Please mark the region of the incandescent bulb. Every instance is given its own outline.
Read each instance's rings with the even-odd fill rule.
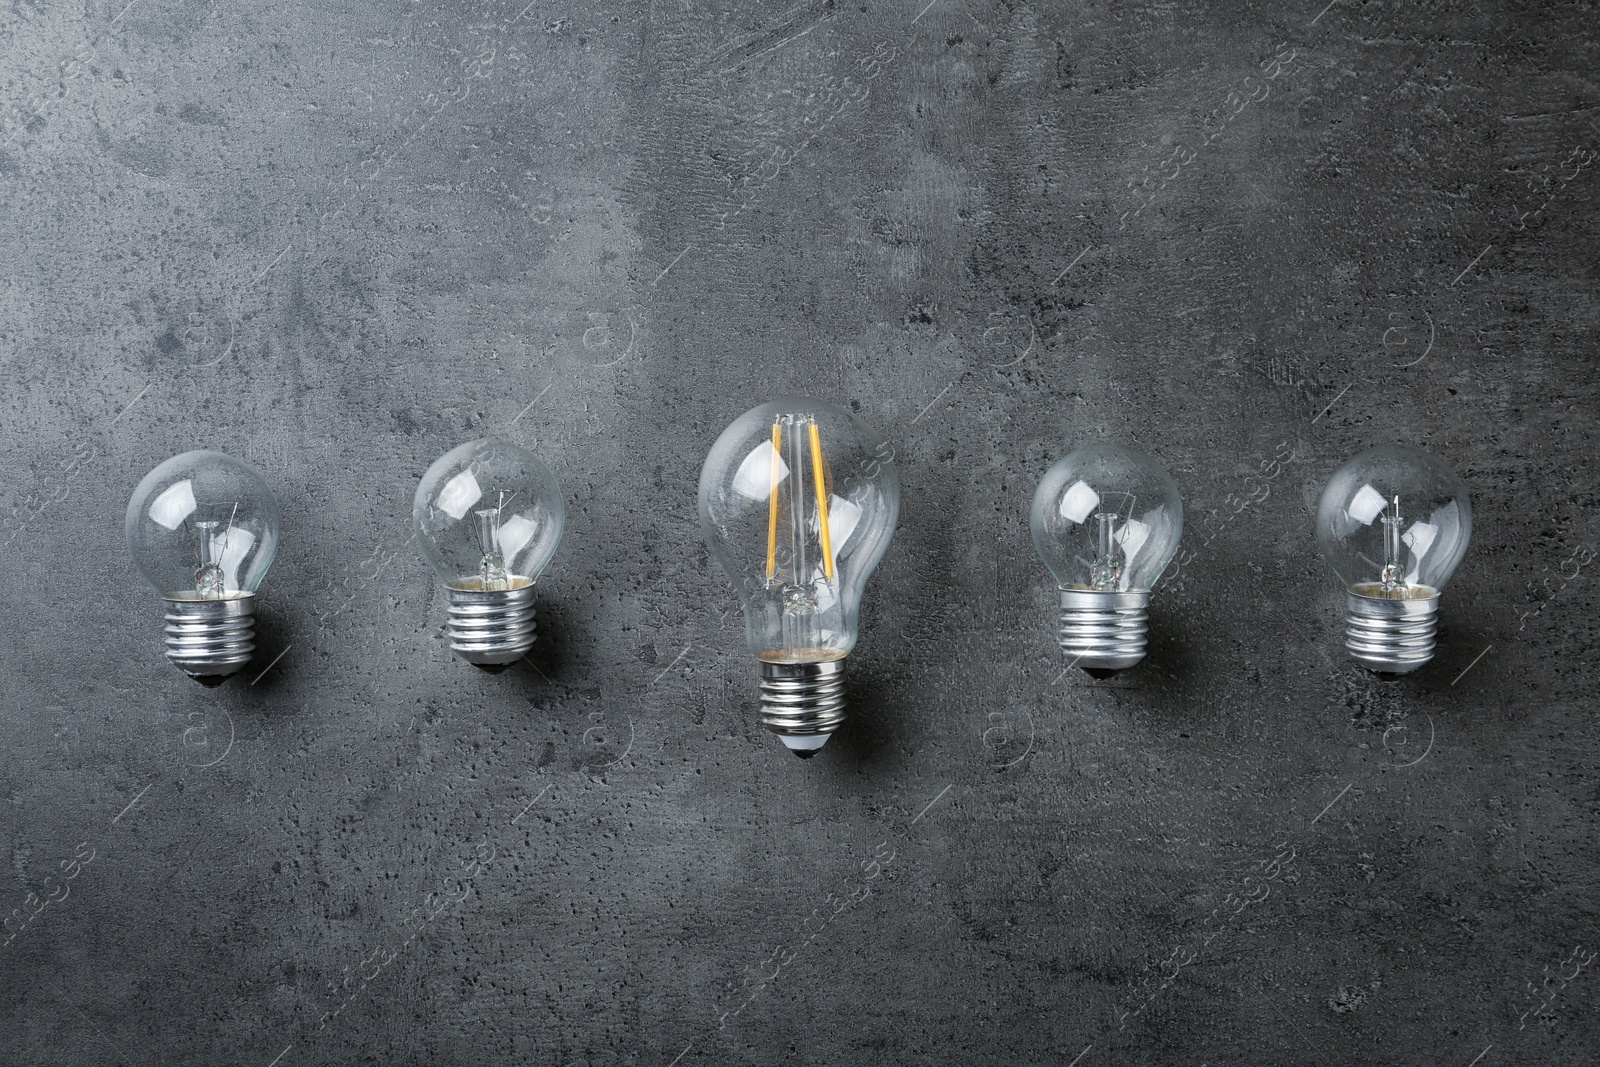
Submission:
[[[746,411],[719,436],[702,467],[698,511],[708,544],[737,589],[743,609],[747,644],[760,664],[762,722],[803,759],[815,754],[844,720],[843,672],[845,658],[857,642],[862,588],[891,540],[899,509],[899,482],[888,443],[854,416],[837,406],[803,398],[783,398]]]
[[[1163,466],[1133,446],[1097,442],[1080,448],[1055,463],[1043,476],[1033,498],[1030,522],[1035,549],[1058,582],[1061,610],[1058,642],[1071,661],[1097,677],[1135,665],[1146,654],[1149,592],[1176,552],[1182,535],[1182,505],[1177,487]]]
[[[166,460],[142,478],[129,501],[124,530],[135,567],[164,598],[167,658],[203,684],[216,685],[248,663],[254,650],[254,595],[273,560],[279,539],[280,514],[277,500],[261,474],[246,463],[217,451],[191,451]]]
[[[1379,673],[1411,672],[1431,660],[1435,649],[1439,595],[1465,554],[1471,534],[1471,508],[1466,485],[1447,464],[1418,448],[1387,444],[1360,453],[1337,470],[1322,493],[1317,519],[1316,536],[1326,560],[1347,589],[1347,647],[1358,662]]]
[[[556,550],[564,529],[565,507],[559,486],[549,469],[529,451],[507,440],[483,439],[461,445],[437,459],[423,475],[414,499],[413,524],[423,554],[446,585],[449,599],[448,633],[453,651],[464,660],[494,673],[522,657],[533,644],[535,633],[534,584]]]

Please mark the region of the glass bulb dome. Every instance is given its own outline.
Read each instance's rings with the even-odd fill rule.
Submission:
[[[279,538],[280,515],[278,502],[262,475],[245,462],[216,451],[190,451],[164,461],[143,478],[130,498],[125,519],[125,536],[136,568],[157,591],[170,600],[224,600],[248,596],[257,590],[275,557]]]
[[[565,507],[559,486],[550,470],[528,450],[506,440],[484,439],[463,444],[440,457],[426,470],[414,497],[413,524],[423,555],[449,588],[483,593],[530,587],[549,564],[564,531]]]
[[[1033,499],[1030,524],[1035,548],[1062,590],[1121,592],[1150,591],[1176,552],[1182,535],[1182,503],[1176,484],[1160,464],[1135,447],[1111,443],[1097,443],[1078,448],[1052,466],[1041,479]]]
[[[890,542],[900,507],[898,480],[888,443],[850,413],[833,405],[803,398],[785,398],[758,406],[740,416],[716,440],[702,468],[699,490],[699,514],[708,545],[737,586],[745,617],[747,646],[759,659],[791,663],[843,658],[855,645],[859,631],[859,606],[864,585]]]
[[[862,589],[890,542],[899,512],[899,486],[890,445],[863,422],[836,405],[789,396],[750,409],[733,422],[715,441],[701,471],[698,504],[701,523],[709,547],[736,587],[744,614],[746,643],[761,664],[763,721],[799,756],[811,756],[843,721],[843,660],[857,642]]]
[[[1360,453],[1334,472],[1322,495],[1317,516],[1317,540],[1330,566],[1351,593],[1383,599],[1427,599],[1438,595],[1463,559],[1471,535],[1471,507],[1465,482],[1444,462],[1418,448],[1386,444]]]

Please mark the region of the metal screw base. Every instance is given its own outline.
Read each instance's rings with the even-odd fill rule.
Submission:
[[[447,631],[453,652],[467,662],[484,667],[506,666],[521,658],[531,647],[535,639],[534,585],[530,584],[516,589],[492,591],[449,589],[449,616]]]
[[[183,599],[163,598],[167,657],[181,670],[207,685],[215,685],[240,670],[252,657],[254,650],[254,594],[248,594],[227,599]]]
[[[1060,625],[1058,643],[1072,662],[1089,671],[1114,671],[1132,667],[1144,658],[1147,642],[1149,591],[1114,592],[1065,589],[1060,591]]]
[[[841,658],[821,662],[781,663],[760,660],[761,680],[761,716],[764,724],[801,758],[810,758],[845,720],[843,679],[845,659]]]
[[[1409,673],[1423,666],[1433,657],[1436,642],[1439,596],[1411,599],[1390,599],[1349,592],[1347,599],[1347,634],[1345,643],[1354,659],[1373,671],[1397,674]]]

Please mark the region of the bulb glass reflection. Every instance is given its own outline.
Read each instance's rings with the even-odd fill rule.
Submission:
[[[797,751],[814,751],[844,718],[840,668],[818,666],[841,663],[857,642],[862,588],[889,544],[899,512],[899,487],[891,450],[885,440],[853,415],[834,405],[802,398],[783,398],[746,411],[717,438],[701,471],[698,514],[709,546],[738,591],[744,615],[747,647],[763,665],[763,714],[768,726]]]

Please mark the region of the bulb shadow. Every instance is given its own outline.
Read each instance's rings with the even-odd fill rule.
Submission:
[[[1140,714],[1152,729],[1182,729],[1192,724],[1197,712],[1194,694],[1206,685],[1205,665],[1177,613],[1151,612],[1148,623],[1146,656],[1132,667],[1100,677],[1093,672],[1082,672],[1085,678],[1080,687],[1092,689],[1118,689],[1137,690]]]
[[[288,619],[275,609],[264,604],[258,604],[254,618],[255,630],[254,643],[256,647],[251,660],[239,671],[225,680],[228,688],[247,691],[256,699],[278,695],[296,684],[291,672],[294,636]]]
[[[1446,594],[1439,611],[1434,658],[1411,674],[1394,676],[1395,681],[1412,681],[1418,696],[1436,700],[1445,698],[1476,697],[1486,694],[1493,675],[1493,660],[1521,636],[1514,632],[1509,638],[1496,638],[1467,605],[1457,607]]]
[[[1155,611],[1149,615],[1146,659],[1127,673],[1142,672],[1147,676],[1146,686],[1157,692],[1170,691],[1176,695],[1197,679],[1202,663],[1178,614],[1163,611]]]
[[[856,771],[882,767],[895,745],[895,739],[903,736],[910,725],[909,716],[901,710],[900,692],[871,667],[846,671],[846,720],[814,760],[807,761],[816,766],[825,760]]]
[[[568,688],[581,671],[573,656],[574,632],[572,621],[557,603],[541,603],[538,610],[536,635],[532,646],[525,655],[507,666],[501,675],[533,690],[554,695],[557,689]]]

